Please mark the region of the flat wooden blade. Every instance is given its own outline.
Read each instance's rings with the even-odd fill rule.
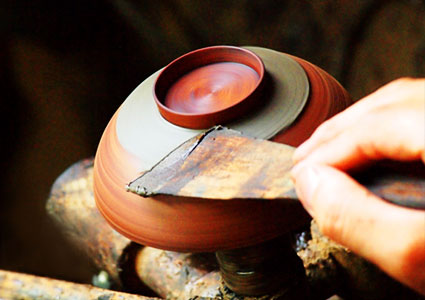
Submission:
[[[295,148],[285,145],[246,136],[236,131],[219,126],[211,129],[185,142],[168,155],[150,170],[128,185],[128,190],[145,197],[156,195],[167,195],[213,199],[239,199],[243,198],[252,199],[297,199],[289,173],[292,167],[292,155]]]

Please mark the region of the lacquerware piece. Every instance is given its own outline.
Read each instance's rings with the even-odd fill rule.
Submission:
[[[264,79],[264,65],[260,58],[252,52],[243,48],[228,46],[217,46],[205,48],[191,52],[177,59],[164,68],[156,80],[153,91],[154,97],[161,115],[168,121],[179,126],[196,129],[203,129],[232,120],[237,119],[244,115],[260,102],[261,85]]]
[[[116,112],[104,132],[97,151],[94,168],[94,192],[97,205],[101,213],[114,229],[138,243],[158,248],[186,252],[211,251],[236,248],[252,245],[274,238],[306,221],[308,217],[301,207],[276,202],[236,200],[226,201],[214,201],[196,198],[180,198],[163,196],[150,198],[144,198],[126,191],[126,184],[142,173],[148,170],[164,156],[185,141],[201,132],[202,130],[178,126],[168,121],[160,113],[152,92],[159,71],[151,76],[138,86]],[[323,71],[304,61],[276,51],[255,47],[246,47],[260,58],[265,68],[261,97],[255,97],[256,101],[262,101],[249,111],[240,116],[233,115],[235,119],[222,124],[253,137],[283,142],[296,146],[310,135],[315,126],[350,104],[350,99],[342,87],[331,77]]]

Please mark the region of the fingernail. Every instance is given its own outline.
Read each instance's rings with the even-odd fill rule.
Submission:
[[[310,213],[310,215],[314,216],[314,208],[313,206],[314,194],[319,184],[319,175],[317,170],[315,166],[303,164],[302,163],[295,166],[292,170],[292,175],[295,182],[295,187],[297,194],[306,210]]]

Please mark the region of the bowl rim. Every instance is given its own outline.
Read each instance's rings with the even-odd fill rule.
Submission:
[[[238,119],[255,107],[257,101],[256,100],[260,93],[261,87],[265,79],[266,68],[261,58],[251,50],[235,46],[221,45],[202,48],[189,52],[175,59],[162,69],[159,74],[154,83],[152,93],[158,109],[162,117],[168,121],[178,126],[194,129],[204,129]],[[164,99],[170,87],[180,78],[189,72],[204,66],[222,62],[228,62],[239,63],[249,67],[255,71],[259,76],[255,86],[248,95],[224,108],[207,112],[197,113],[179,112],[169,108],[164,103]]]

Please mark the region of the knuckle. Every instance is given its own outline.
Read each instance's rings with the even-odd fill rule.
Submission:
[[[387,95],[389,96],[398,91],[405,88],[411,84],[415,80],[412,78],[406,77],[402,77],[388,83],[382,87],[377,90],[382,94]]]
[[[411,77],[402,77],[400,78],[395,80],[394,82],[399,84],[410,83],[415,81],[415,79]]]
[[[412,91],[412,89],[416,84],[417,83],[421,81],[417,79],[409,77],[404,77],[397,79],[387,85],[388,89],[388,92],[393,93],[393,92],[402,91],[404,93]]]
[[[395,80],[388,84],[389,86],[393,86],[393,87],[398,89],[401,88],[407,87],[412,85],[413,84],[418,81],[417,79],[409,77],[402,77]]]

